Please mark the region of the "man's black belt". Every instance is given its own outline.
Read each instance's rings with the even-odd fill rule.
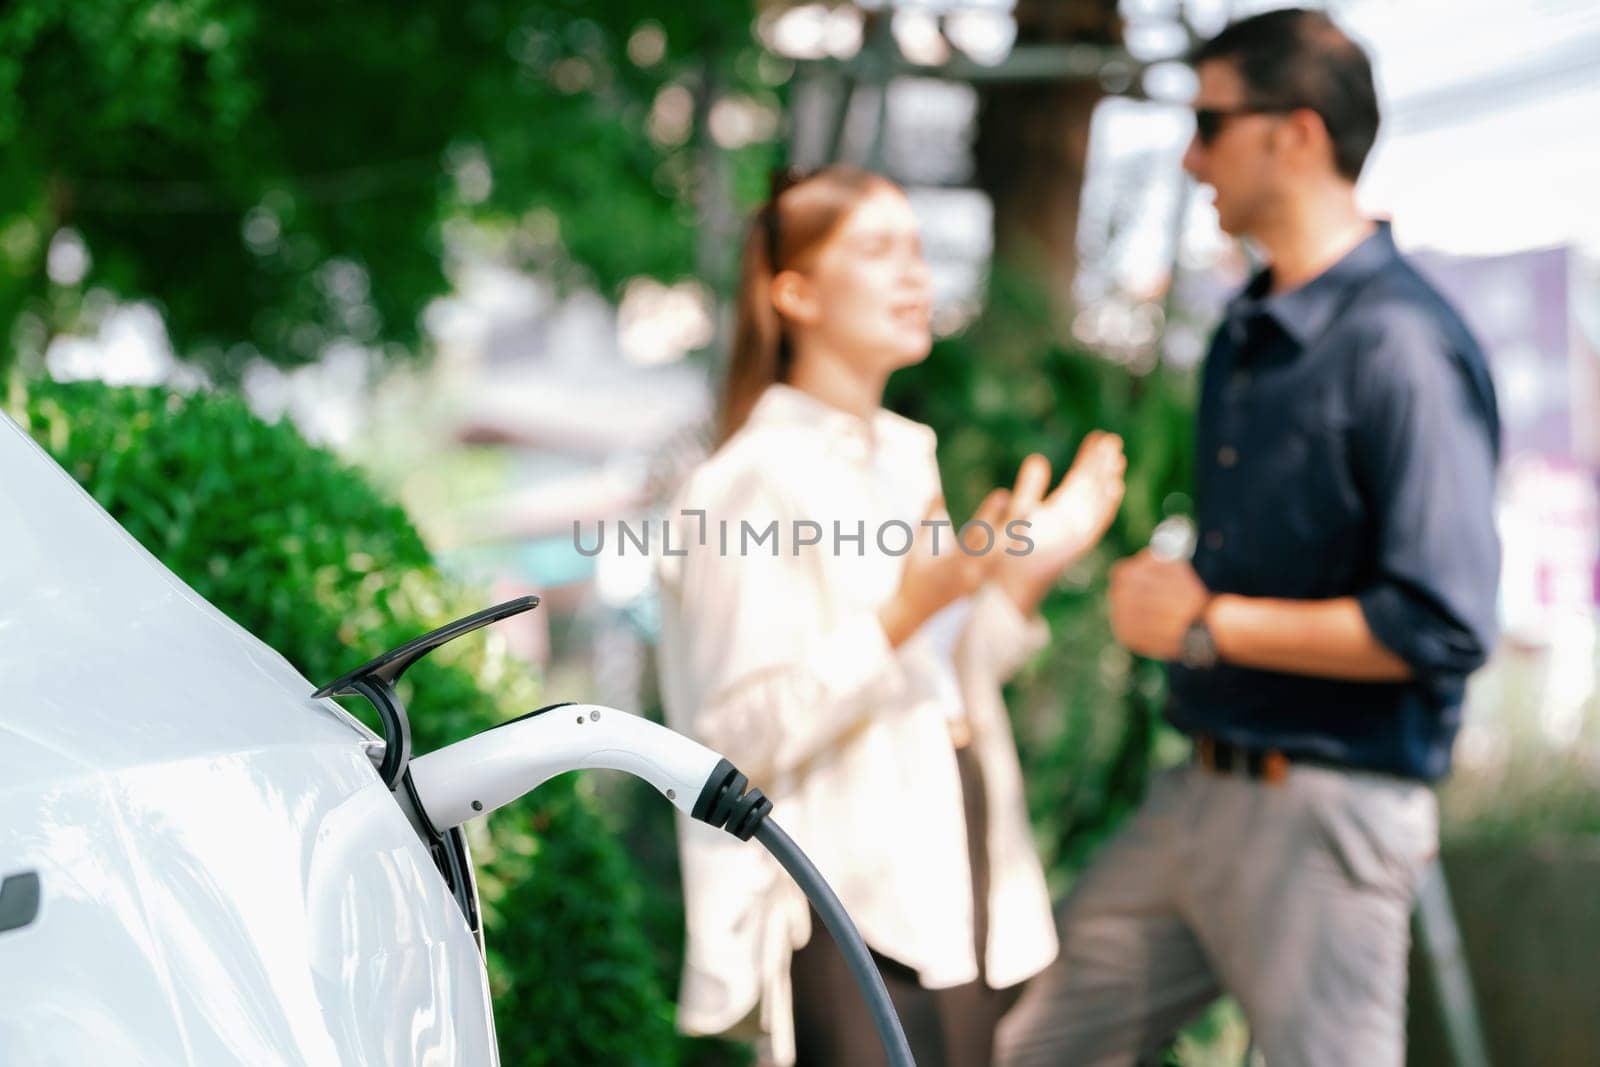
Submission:
[[[1264,749],[1241,746],[1204,734],[1194,736],[1194,761],[1207,770],[1220,774],[1239,774],[1276,785],[1286,780],[1292,759],[1278,749]]]

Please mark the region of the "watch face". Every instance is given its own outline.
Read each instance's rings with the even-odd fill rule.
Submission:
[[[1185,632],[1182,650],[1182,662],[1184,666],[1199,669],[1208,669],[1216,665],[1217,657],[1214,641],[1208,627],[1203,621],[1197,621]]]

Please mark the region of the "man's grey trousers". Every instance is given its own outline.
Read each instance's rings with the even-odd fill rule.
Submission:
[[[1437,810],[1433,792],[1424,784],[1373,774],[1294,764],[1279,784],[1215,772],[1190,764],[1158,774],[1142,807],[1084,873],[1060,912],[1061,955],[1035,980],[1000,1028],[998,1062],[1003,1067],[1093,1067],[1154,1062],[1176,1031],[1225,991],[1240,1001],[1268,1067],[1382,1067],[1404,1063],[1409,920],[1415,886],[1437,847]]]

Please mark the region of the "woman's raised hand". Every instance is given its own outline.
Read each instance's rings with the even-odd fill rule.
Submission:
[[[1049,461],[1039,453],[1032,454],[1021,464],[1007,521],[1024,520],[1029,524],[1025,532],[1033,547],[1022,555],[1002,553],[996,578],[1024,615],[1032,613],[1062,572],[1096,545],[1113,521],[1123,496],[1126,464],[1121,437],[1098,430],[1089,432],[1070,469],[1054,490],[1045,495],[1051,474]]]
[[[967,533],[958,545],[959,529],[951,524],[942,496],[934,501],[916,531],[896,593],[881,608],[878,616],[891,645],[897,648],[936,613],[959,598],[974,593],[995,571],[1002,552],[1003,523],[1007,517],[1011,494],[1003,489],[995,489],[986,496],[974,517],[962,527]]]

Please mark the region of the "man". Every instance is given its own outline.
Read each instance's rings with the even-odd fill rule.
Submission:
[[[1258,245],[1270,263],[1230,305],[1205,365],[1197,438],[1197,549],[1192,563],[1145,553],[1117,564],[1111,579],[1111,626],[1131,652],[1172,662],[1169,720],[1195,741],[1191,763],[1159,775],[1141,809],[1080,880],[1061,915],[1062,953],[1007,1019],[999,1043],[1008,1066],[1128,1064],[1157,1056],[1176,1030],[1224,991],[1239,999],[1270,1067],[1402,1064],[1409,920],[1415,883],[1437,849],[1436,804],[1427,783],[1446,774],[1467,676],[1485,660],[1493,639],[1499,552],[1490,512],[1500,431],[1483,355],[1457,316],[1396,251],[1387,227],[1360,214],[1353,190],[1380,119],[1369,64],[1362,50],[1321,13],[1281,10],[1235,23],[1198,50],[1197,132],[1183,165],[1214,190],[1221,227]]]

